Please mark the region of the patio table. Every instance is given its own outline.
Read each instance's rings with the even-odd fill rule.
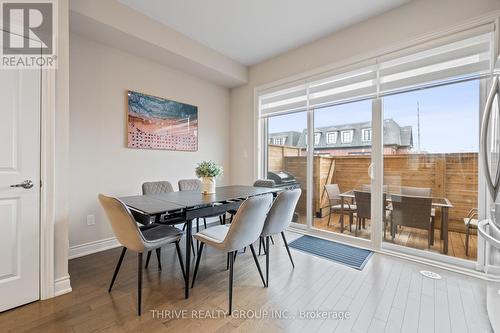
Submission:
[[[440,235],[443,242],[443,253],[446,254],[448,253],[448,219],[449,209],[453,207],[450,201],[445,197],[432,197],[432,207],[441,209],[441,224]],[[349,190],[351,191],[344,192],[340,194],[341,202],[340,219],[341,229],[341,233],[345,232],[344,231],[344,204],[346,199],[353,201],[355,197],[354,194],[354,190]],[[387,193],[387,201],[390,202],[391,200],[391,193]],[[400,194],[396,193],[392,193],[395,194]]]

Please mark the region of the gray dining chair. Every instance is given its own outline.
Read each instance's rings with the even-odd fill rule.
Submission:
[[[118,241],[123,247],[121,254],[113,275],[108,291],[111,292],[114,283],[121,266],[124,256],[127,250],[138,253],[138,277],[137,312],[140,317],[141,313],[142,283],[142,267],[143,253],[156,250],[159,262],[161,247],[168,244],[175,243],[178,258],[184,278],[185,278],[185,273],[182,256],[179,244],[182,235],[182,231],[172,226],[164,225],[157,225],[149,226],[141,231],[134,219],[129,210],[119,199],[99,194],[98,198],[108,218],[108,220]]]
[[[197,179],[182,179],[178,181],[178,186],[180,191],[194,191],[201,192],[202,190],[202,184],[201,180]],[[215,215],[204,217],[203,219],[204,227],[206,230],[207,226],[206,221],[207,218],[218,217],[219,219],[220,224],[223,224],[223,219],[221,214],[217,214],[219,215]],[[199,218],[197,218],[196,221],[196,230],[198,233],[199,229]]]
[[[175,192],[172,184],[168,181],[155,181],[153,182],[146,182],[142,184],[142,191],[143,195],[150,195]],[[152,251],[148,251],[146,261],[145,268],[148,268]],[[183,221],[176,221],[168,224],[184,224],[182,230],[184,231],[187,224]],[[154,218],[157,223],[167,223],[161,219],[161,214]],[[194,245],[191,241],[191,246],[194,252]],[[145,222],[148,224],[152,223],[152,221]],[[138,214],[133,214],[136,215]]]
[[[146,182],[142,184],[142,189],[143,195],[157,194],[164,193],[172,192],[174,191],[173,187],[170,182],[166,181],[157,181],[153,182]]]
[[[194,287],[200,263],[203,250],[205,244],[219,250],[229,254],[229,286],[228,290],[229,296],[229,316],[232,312],[233,275],[234,267],[234,257],[236,252],[245,247],[249,246],[262,281],[265,288],[266,284],[257,258],[253,243],[258,240],[263,229],[267,213],[272,202],[272,194],[266,194],[248,198],[242,203],[230,225],[220,225],[204,229],[193,236],[201,243],[199,249],[191,287]]]
[[[269,241],[271,236],[274,235],[281,234],[285,246],[293,268],[295,266],[290,251],[286,237],[284,232],[291,222],[298,202],[301,195],[301,189],[295,189],[293,190],[289,190],[279,193],[275,199],[267,215],[260,237],[261,239],[265,239],[265,245],[264,249],[266,254],[266,286],[269,287],[269,260],[270,246]]]
[[[434,241],[434,237],[433,233],[434,229],[434,222],[431,216],[432,198],[428,197],[397,195],[391,195],[392,204],[391,225],[392,225],[391,236],[394,241],[397,226],[404,226],[412,228],[422,229],[428,231],[428,247],[430,248]]]
[[[337,184],[326,184],[325,189],[329,201],[329,205],[330,209],[329,212],[329,216],[327,225],[330,225],[332,213],[340,214],[342,211],[342,198],[341,200],[339,185]],[[353,215],[356,210],[356,205],[351,203],[344,203],[343,211],[345,215],[349,215],[350,229],[353,221]],[[339,217],[339,224],[341,219],[343,217]]]
[[[253,183],[253,187],[257,187],[274,188],[276,185],[275,181],[271,179],[258,179]],[[230,210],[227,212],[230,216],[230,220],[229,223],[231,223],[233,218],[236,213],[236,210]],[[259,256],[261,251],[260,248],[260,244],[259,246]],[[274,245],[274,241],[271,237],[271,239]]]

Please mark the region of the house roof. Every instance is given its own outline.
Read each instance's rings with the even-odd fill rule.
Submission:
[[[298,142],[302,134],[301,132],[295,131],[286,131],[282,132],[269,133],[269,138],[281,138],[285,136],[286,140],[284,145],[289,146],[298,146]]]
[[[315,145],[315,149],[347,148],[360,147],[371,147],[371,142],[362,141],[362,129],[371,129],[371,122],[367,122],[363,122],[330,126],[318,127],[315,129],[315,133],[321,133],[320,139],[319,143]],[[400,126],[392,119],[386,119],[384,122],[384,146],[413,147],[412,126]],[[353,131],[353,137],[350,143],[341,143],[340,131]],[[303,130],[297,144],[298,147],[306,148],[307,130]],[[332,144],[327,143],[327,132],[337,132],[337,142]]]

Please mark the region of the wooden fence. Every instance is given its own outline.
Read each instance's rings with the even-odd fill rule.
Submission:
[[[454,231],[465,232],[463,219],[471,208],[477,207],[478,175],[478,153],[452,153],[448,154],[416,154],[384,155],[384,184],[389,185],[389,191],[397,192],[400,186],[428,187],[432,189],[433,196],[448,198],[454,207],[449,210],[449,230]],[[361,184],[369,184],[370,180],[367,170],[371,162],[371,156],[343,156],[329,157],[315,156],[313,166],[313,204],[316,215],[321,216],[328,212],[328,204],[323,185],[330,183],[335,183],[339,185],[341,191],[347,191],[355,188],[359,188]],[[292,173],[302,185],[304,192],[298,206],[300,212],[305,213],[306,207],[305,199],[306,169],[306,157],[301,155],[300,149],[292,147],[269,146],[269,170],[284,170]],[[440,227],[440,212],[437,208],[437,227]]]

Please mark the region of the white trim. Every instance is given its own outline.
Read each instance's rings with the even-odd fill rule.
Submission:
[[[96,241],[86,243],[70,247],[69,250],[69,259],[73,259],[88,255],[107,250],[121,246],[115,237],[110,237],[112,238],[108,238]]]
[[[40,299],[44,300],[55,296],[54,267],[54,237],[55,207],[55,114],[56,107],[55,94],[55,70],[43,70],[41,82],[41,127],[40,144],[41,148],[40,157],[40,179],[42,183],[40,194]]]
[[[59,296],[68,293],[70,293],[72,290],[70,282],[70,277],[71,276],[67,275],[66,276],[59,278],[55,280],[54,289],[55,289],[54,296]]]

